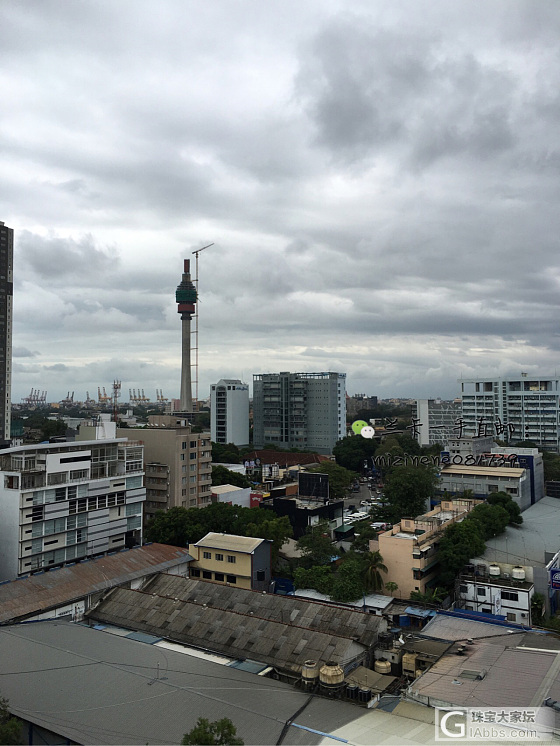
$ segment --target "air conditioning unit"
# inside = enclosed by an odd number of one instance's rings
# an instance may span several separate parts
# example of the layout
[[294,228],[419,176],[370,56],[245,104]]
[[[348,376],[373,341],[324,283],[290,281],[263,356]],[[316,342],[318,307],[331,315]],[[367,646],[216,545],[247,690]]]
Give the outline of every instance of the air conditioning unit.
[[528,615],[528,613],[524,612],[522,612],[521,615],[522,618],[526,618]]

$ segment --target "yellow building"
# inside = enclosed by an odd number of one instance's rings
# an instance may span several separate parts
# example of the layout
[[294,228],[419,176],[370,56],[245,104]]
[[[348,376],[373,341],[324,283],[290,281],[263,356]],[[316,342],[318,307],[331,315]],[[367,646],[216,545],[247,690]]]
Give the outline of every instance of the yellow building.
[[216,582],[245,589],[268,590],[271,579],[271,540],[210,532],[198,542],[188,547],[194,560],[190,565],[190,577]]
[[388,570],[383,581],[396,583],[399,587],[392,595],[401,598],[408,599],[413,591],[424,593],[434,585],[439,571],[438,542],[446,528],[456,522],[462,520],[474,506],[484,501],[459,498],[455,500],[443,500],[437,508],[414,519],[403,519],[391,529],[378,535],[377,540],[370,540],[370,551],[379,551]]

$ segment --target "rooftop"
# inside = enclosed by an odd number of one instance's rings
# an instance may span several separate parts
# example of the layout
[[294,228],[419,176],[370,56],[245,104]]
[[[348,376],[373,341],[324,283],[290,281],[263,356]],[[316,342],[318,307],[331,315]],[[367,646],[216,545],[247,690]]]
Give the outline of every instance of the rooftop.
[[519,479],[523,476],[526,470],[522,468],[512,467],[488,467],[466,466],[455,465],[451,466],[445,466],[441,468],[441,476],[459,474],[478,476],[506,477]]
[[197,547],[221,549],[228,551],[235,551],[249,553],[253,553],[257,547],[267,540],[260,538],[247,537],[220,533],[210,532],[193,545]]
[[149,574],[161,572],[193,559],[186,549],[160,544],[149,544],[143,546],[71,565],[0,584],[0,623],[33,615],[97,592],[122,584]]
[[[70,741],[82,744],[180,744],[183,734],[193,728],[199,716],[214,720],[217,716],[231,718],[245,744],[275,744],[289,720],[322,733],[329,733],[356,719],[362,713],[354,705],[318,698],[309,701],[308,695],[289,685],[168,649],[112,635],[76,623],[44,622],[0,628],[0,654],[3,664],[0,676],[0,689],[9,702],[12,713],[59,734]],[[322,735],[289,726],[284,742],[290,744],[319,744]]]
[[523,512],[523,525],[518,528],[508,526],[501,535],[486,540],[486,550],[482,558],[489,561],[532,566],[537,567],[545,567],[550,558],[545,555],[555,555],[560,549],[560,500],[548,496],[543,498]]

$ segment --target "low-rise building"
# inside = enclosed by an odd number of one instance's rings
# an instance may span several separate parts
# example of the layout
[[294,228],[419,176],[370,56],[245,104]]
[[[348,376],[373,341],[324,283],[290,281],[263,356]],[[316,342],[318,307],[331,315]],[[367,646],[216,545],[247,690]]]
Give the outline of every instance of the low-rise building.
[[240,588],[258,590],[268,590],[271,582],[271,540],[210,532],[199,541],[189,546],[189,550],[194,558],[190,568],[190,576]]
[[531,602],[535,591],[532,577],[532,569],[510,564],[501,565],[480,561],[475,565],[467,566],[458,579],[455,602],[457,608],[504,617],[506,621],[531,626]]
[[485,500],[491,494],[497,492],[504,492],[511,496],[512,500],[517,503],[522,511],[527,509],[531,504],[531,482],[529,470],[520,467],[498,466],[478,466],[452,465],[442,467],[440,471],[439,488],[443,496],[461,494],[466,491],[471,491],[476,499]]
[[272,510],[279,517],[288,516],[296,540],[305,534],[309,528],[323,520],[329,522],[329,527],[331,531],[343,524],[344,500],[329,500],[310,498],[305,498],[295,495],[289,495],[276,497],[272,496],[267,499],[263,499],[260,505],[261,508]]
[[462,498],[454,500],[442,500],[440,506],[429,512],[414,519],[403,519],[389,530],[379,534],[377,539],[369,541],[370,551],[379,551],[388,570],[385,581],[396,583],[399,589],[393,593],[401,598],[408,598],[412,592],[426,593],[428,589],[434,586],[439,572],[438,542],[446,528],[463,519],[480,501]]

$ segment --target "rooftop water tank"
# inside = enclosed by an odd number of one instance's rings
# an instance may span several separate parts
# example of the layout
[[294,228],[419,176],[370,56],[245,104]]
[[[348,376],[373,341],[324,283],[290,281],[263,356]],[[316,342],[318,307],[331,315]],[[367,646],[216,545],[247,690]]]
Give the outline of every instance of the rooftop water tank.
[[344,673],[342,668],[334,661],[327,661],[320,669],[319,674],[320,682],[322,686],[328,689],[336,689],[340,687],[344,684]]
[[386,660],[380,659],[375,662],[374,666],[374,670],[378,673],[386,675],[390,675],[391,671],[391,666],[390,662]]
[[490,564],[488,568],[488,572],[491,577],[499,577],[501,572],[500,567],[499,565],[495,564]]
[[520,566],[515,566],[512,570],[512,578],[515,580],[524,581],[526,576],[525,570]]
[[306,660],[302,667],[301,675],[303,680],[306,681],[312,682],[316,681],[319,675],[319,662],[315,660]]

